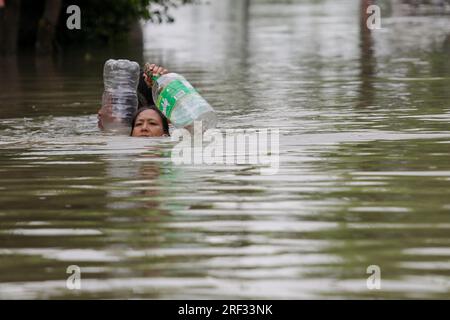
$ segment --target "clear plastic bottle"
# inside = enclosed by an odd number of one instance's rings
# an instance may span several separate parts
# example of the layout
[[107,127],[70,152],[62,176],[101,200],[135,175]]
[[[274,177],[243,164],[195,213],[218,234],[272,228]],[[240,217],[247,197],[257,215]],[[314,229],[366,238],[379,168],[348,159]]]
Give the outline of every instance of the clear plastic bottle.
[[210,105],[194,88],[183,76],[175,73],[169,73],[161,76],[152,76],[153,82],[152,95],[156,106],[170,121],[176,128],[186,128],[191,129],[194,122],[201,121],[203,131],[216,127],[217,121],[217,117],[215,111]]
[[104,129],[111,131],[125,131],[130,130],[133,115],[137,109],[138,103],[137,90],[140,68],[137,62],[126,60],[116,60],[110,59],[105,62],[103,73],[104,85],[104,91],[102,99],[102,112],[105,116],[101,120]]

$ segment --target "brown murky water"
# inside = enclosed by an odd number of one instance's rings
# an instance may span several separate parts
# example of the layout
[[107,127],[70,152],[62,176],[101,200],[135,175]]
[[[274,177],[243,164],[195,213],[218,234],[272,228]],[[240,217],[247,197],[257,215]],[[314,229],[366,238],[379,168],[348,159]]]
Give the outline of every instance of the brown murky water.
[[[159,63],[186,76],[217,110],[221,128],[278,128],[280,132],[280,167],[277,175],[261,175],[257,165],[188,166],[171,163],[172,143],[169,138],[143,140],[100,133],[96,126],[96,113],[102,94],[102,64],[115,54],[92,52],[90,60],[74,52],[55,61],[44,59],[2,60],[0,72],[0,298],[373,298],[450,298],[450,25],[448,15],[401,15],[393,8],[383,7],[382,28],[369,33],[360,26],[359,1],[227,1],[176,9],[174,25],[145,25],[145,53],[127,53],[121,57]],[[82,272],[82,290],[66,289],[67,266],[78,265]],[[381,268],[381,290],[369,290],[366,284],[370,264]]]

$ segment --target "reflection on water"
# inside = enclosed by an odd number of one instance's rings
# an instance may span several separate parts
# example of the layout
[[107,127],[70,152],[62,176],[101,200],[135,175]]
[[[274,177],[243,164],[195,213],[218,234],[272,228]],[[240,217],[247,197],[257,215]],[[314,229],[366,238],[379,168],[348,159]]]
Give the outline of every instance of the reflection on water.
[[[175,10],[175,25],[145,25],[145,54],[129,53],[125,57],[141,61],[155,61],[187,76],[219,113],[220,128],[280,128],[280,171],[274,176],[261,175],[258,167],[250,165],[177,166],[171,163],[171,139],[138,139],[101,134],[96,128],[96,114],[102,91],[101,69],[106,57],[118,58],[119,53],[71,53],[57,60],[21,58],[2,61],[0,83],[0,205],[0,298],[374,298],[449,298],[450,282],[450,162],[450,75],[448,15],[399,15],[394,7],[382,21],[382,29],[370,32],[363,28],[361,17],[366,1],[245,1],[229,0]],[[82,268],[82,291],[66,290],[67,267],[74,264]],[[382,273],[382,290],[367,290],[368,265],[379,265]]]

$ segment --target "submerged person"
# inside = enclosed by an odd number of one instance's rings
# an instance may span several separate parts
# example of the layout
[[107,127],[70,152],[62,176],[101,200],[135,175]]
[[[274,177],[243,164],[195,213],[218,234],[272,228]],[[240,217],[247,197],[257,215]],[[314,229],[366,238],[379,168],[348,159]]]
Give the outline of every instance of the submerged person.
[[152,94],[153,81],[147,74],[160,75],[168,73],[168,70],[160,66],[154,64],[146,65],[145,71],[141,73],[138,88],[138,109],[135,113],[132,120],[131,133],[130,135],[134,137],[152,137],[169,136],[169,121],[161,111],[154,105]]
[[[140,71],[139,81],[137,90],[138,104],[138,108],[132,119],[131,136],[138,137],[155,137],[169,135],[169,121],[155,106],[153,101],[152,92],[153,80],[146,74],[161,75],[168,73],[168,70],[161,66],[154,64],[146,64],[145,69]],[[104,129],[106,123],[120,122],[121,120],[114,117],[112,113],[112,107],[109,103],[108,105],[100,108],[98,112],[98,125],[100,129]]]
[[133,117],[132,123],[131,136],[136,137],[154,137],[169,136],[169,126],[167,118],[162,114],[160,110],[153,106],[146,106],[138,109]]

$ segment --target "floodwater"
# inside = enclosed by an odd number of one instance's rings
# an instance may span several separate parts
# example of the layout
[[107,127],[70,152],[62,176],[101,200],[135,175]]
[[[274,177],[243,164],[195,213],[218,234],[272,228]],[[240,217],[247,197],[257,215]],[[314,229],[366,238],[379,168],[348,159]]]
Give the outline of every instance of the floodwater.
[[[293,299],[314,298],[450,298],[450,16],[433,13],[405,15],[395,7],[383,6],[382,29],[370,31],[361,27],[359,1],[218,1],[174,9],[175,25],[144,25],[144,50],[121,55],[113,52],[71,52],[54,60],[47,58],[1,59],[0,78],[0,298],[148,298],[152,299],[205,298]],[[262,175],[258,164],[177,165],[170,160],[174,143],[169,138],[139,139],[100,133],[96,126],[96,114],[102,94],[102,64],[109,57],[156,62],[186,76],[218,112],[220,130],[261,128],[280,129],[279,170],[275,175]],[[81,267],[81,290],[69,290],[66,286],[68,265]],[[373,285],[369,265],[381,268],[381,288],[373,289]]]

